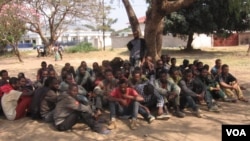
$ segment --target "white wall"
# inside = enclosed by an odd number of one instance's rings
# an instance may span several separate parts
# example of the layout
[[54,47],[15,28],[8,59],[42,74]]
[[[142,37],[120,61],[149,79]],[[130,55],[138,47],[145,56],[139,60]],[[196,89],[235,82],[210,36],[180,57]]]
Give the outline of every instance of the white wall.
[[194,48],[210,47],[214,46],[212,44],[212,37],[210,36],[205,35],[207,34],[194,34],[193,38],[194,38],[192,45]]

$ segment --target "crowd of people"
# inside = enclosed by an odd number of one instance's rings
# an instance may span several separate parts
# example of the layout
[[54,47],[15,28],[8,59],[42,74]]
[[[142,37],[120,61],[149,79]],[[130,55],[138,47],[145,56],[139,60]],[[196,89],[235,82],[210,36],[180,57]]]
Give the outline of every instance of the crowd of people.
[[[204,64],[199,60],[195,60],[191,62],[187,59],[183,59],[183,63],[177,67],[176,63],[177,59],[164,53],[161,57],[155,64],[150,56],[143,58],[142,62],[137,65],[131,65],[130,61],[117,57],[110,60],[103,60],[100,65],[95,61],[90,68],[84,60],[77,68],[68,63],[58,73],[53,66],[45,61],[41,62],[41,68],[38,69],[36,80],[31,80],[25,77],[25,72],[18,73],[17,76],[9,76],[7,70],[1,70],[0,75],[0,81],[1,113],[9,120],[16,120],[28,116],[35,120],[41,120],[53,124],[58,131],[63,131],[71,129],[75,124],[79,122],[87,124],[93,131],[103,134],[107,134],[117,127],[116,121],[120,118],[125,117],[130,120],[130,129],[136,129],[138,125],[137,120],[138,115],[142,116],[146,122],[150,123],[156,120],[166,120],[174,116],[181,118],[186,117],[186,109],[192,112],[194,116],[201,118],[200,107],[201,104],[206,104],[208,112],[218,112],[221,110],[216,101],[230,102],[234,103],[238,101],[248,102],[243,93],[236,77],[229,72],[229,66],[226,64],[222,64],[222,60],[218,59],[215,60],[215,65],[210,69],[208,64]],[[104,120],[101,118],[104,111],[108,111],[110,115],[109,119]],[[107,127],[101,121],[108,121]]]
[[[208,112],[220,112],[218,101],[230,102],[234,103],[238,101],[248,102],[244,95],[236,77],[229,72],[229,66],[226,64],[222,64],[222,60],[218,59],[215,60],[215,65],[210,69],[208,65],[199,60],[195,60],[191,63],[189,59],[183,59],[183,63],[178,66],[176,58],[163,54],[160,58],[154,62],[152,57],[146,55],[147,48],[145,40],[139,37],[139,32],[135,31],[133,34],[135,38],[128,42],[127,46],[130,53],[129,60],[124,60],[120,57],[116,57],[111,60],[103,60],[100,65],[95,61],[90,68],[84,60],[77,68],[66,62],[65,65],[58,73],[52,64],[49,64],[45,61],[41,62],[41,67],[37,72],[37,78],[33,81],[27,78],[23,71],[14,76],[9,77],[7,70],[1,70],[0,75],[0,96],[1,100],[0,109],[0,114],[4,115],[8,120],[16,120],[28,116],[35,120],[41,120],[53,124],[58,131],[65,131],[71,129],[78,122],[84,123],[90,127],[93,131],[103,134],[108,134],[112,130],[118,127],[116,123],[117,118],[126,118],[130,120],[130,128],[133,130],[137,128],[137,118],[139,113],[147,123],[152,123],[155,119],[162,120],[168,120],[173,115],[179,118],[185,118],[185,109],[190,110],[194,116],[201,118],[200,107],[201,104],[206,104]],[[62,60],[62,55],[58,46],[54,47],[55,61]],[[105,110],[110,113],[109,120],[101,118]],[[108,126],[105,125],[106,121],[108,121]]]

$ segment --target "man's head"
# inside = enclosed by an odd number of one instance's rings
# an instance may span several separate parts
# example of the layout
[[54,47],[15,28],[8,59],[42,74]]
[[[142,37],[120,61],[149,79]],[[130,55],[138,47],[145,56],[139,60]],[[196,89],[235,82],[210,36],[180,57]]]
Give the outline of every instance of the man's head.
[[188,69],[184,71],[184,77],[185,81],[190,82],[193,78],[193,73],[191,69]]
[[86,69],[87,67],[87,63],[84,61],[82,61],[81,64],[82,67]]
[[47,79],[48,75],[48,70],[43,70],[42,73],[42,78],[41,76],[43,82],[44,79]]
[[228,74],[229,72],[229,66],[227,64],[223,64],[222,67],[222,74]]
[[215,66],[218,68],[220,68],[222,63],[221,60],[222,59],[216,59],[215,62]]
[[172,66],[176,66],[176,62],[177,62],[176,58],[171,58],[171,64]]
[[128,84],[127,80],[123,78],[124,79],[120,79],[118,83],[119,87],[120,90],[122,94],[126,94],[127,90]]
[[163,68],[163,61],[161,60],[157,60],[156,63],[156,68]]
[[46,81],[48,82],[49,88],[55,91],[57,91],[59,88],[59,84],[58,80],[54,77],[48,77]]
[[68,72],[65,76],[65,82],[68,84],[72,84],[74,81],[73,76],[69,73]]
[[11,77],[9,80],[9,84],[11,85],[14,90],[18,90],[20,86],[18,78],[14,77]]
[[170,74],[172,78],[176,80],[179,76],[180,78],[180,72],[177,68],[173,68],[172,70],[171,68]]
[[189,64],[189,60],[185,59],[183,61],[183,66],[186,66],[186,68]]
[[8,72],[7,70],[2,70],[0,73],[0,75],[3,80],[5,80],[9,79]]
[[56,73],[55,70],[49,70],[48,72],[48,76],[51,77],[56,77]]
[[79,71],[80,75],[85,75],[86,71],[86,68],[82,66],[79,68]]
[[137,83],[141,78],[141,71],[137,69],[136,69],[132,72],[132,76],[133,80],[135,80]]
[[114,77],[111,69],[106,69],[104,73],[105,75],[105,79],[109,81],[111,81]]
[[145,95],[153,95],[154,93],[154,86],[152,84],[148,83],[145,85],[144,86],[143,91]]
[[208,69],[205,67],[204,66],[201,70],[201,74],[200,72],[201,77],[206,78],[208,75]]
[[47,67],[47,63],[44,61],[42,61],[41,64],[42,69],[46,69]]
[[99,68],[99,64],[96,62],[95,62],[92,64],[93,70],[98,70]]
[[133,32],[134,39],[135,38],[139,38],[139,31],[137,30]]
[[76,84],[70,84],[68,90],[68,92],[71,96],[76,97],[78,93],[78,85]]
[[167,82],[167,72],[165,70],[161,70],[159,73],[160,77],[159,80],[162,82],[160,83],[166,84]]
[[68,72],[69,71],[71,67],[70,63],[65,63],[65,68]]
[[19,82],[20,86],[21,87],[25,87],[26,85],[26,79],[23,77],[18,77]]

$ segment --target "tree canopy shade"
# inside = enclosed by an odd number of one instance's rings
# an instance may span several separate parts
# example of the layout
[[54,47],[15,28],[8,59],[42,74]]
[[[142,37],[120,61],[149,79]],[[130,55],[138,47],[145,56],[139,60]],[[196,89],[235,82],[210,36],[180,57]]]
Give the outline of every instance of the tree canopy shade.
[[192,49],[191,43],[192,45],[193,37],[194,33],[202,34],[200,33],[209,34],[216,34],[220,36],[224,36],[224,37],[229,35],[234,31],[238,32],[239,31],[244,31],[250,28],[250,0],[196,0],[191,6],[181,9],[166,16],[164,31],[165,35],[171,33],[174,35],[188,35],[188,40],[186,49],[188,50]]

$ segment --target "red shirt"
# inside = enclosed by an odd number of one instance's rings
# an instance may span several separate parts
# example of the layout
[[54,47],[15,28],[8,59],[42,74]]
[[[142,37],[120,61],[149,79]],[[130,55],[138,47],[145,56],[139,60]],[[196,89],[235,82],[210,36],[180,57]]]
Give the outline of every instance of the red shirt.
[[[126,100],[128,106],[131,102],[131,99],[127,98],[125,98],[121,95],[123,95],[120,90],[119,88],[115,88],[111,93],[110,96],[114,97],[115,98],[121,98]],[[134,96],[134,97],[140,95],[136,92],[137,91],[132,88],[127,88],[126,93],[125,95]]]

